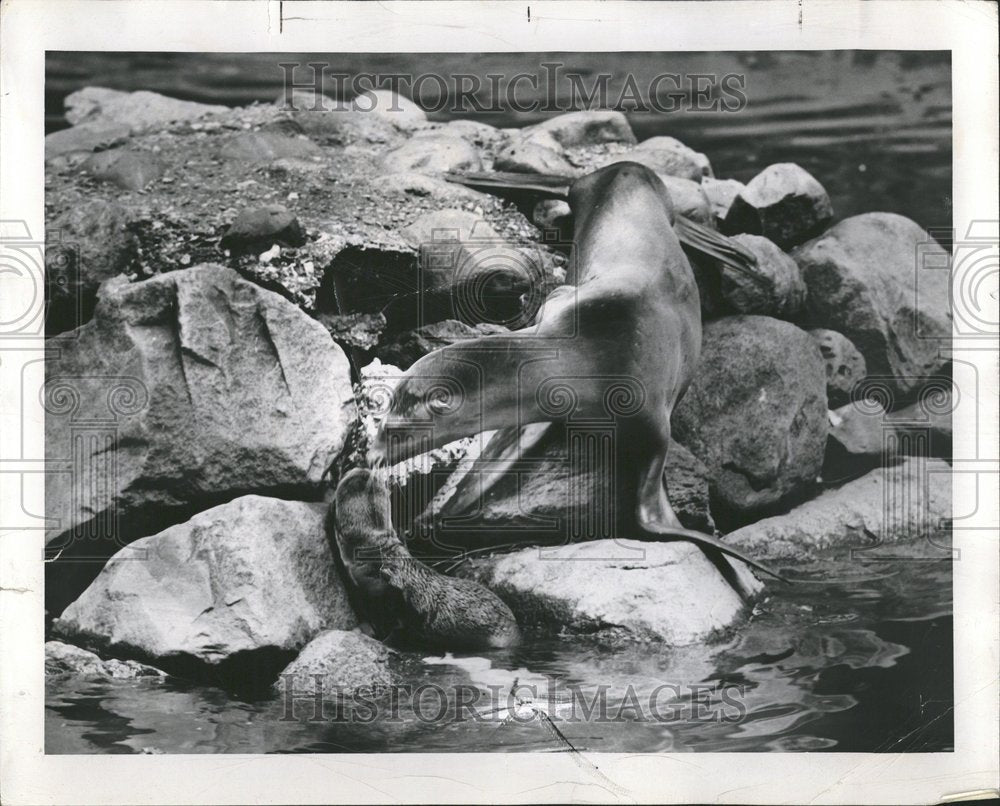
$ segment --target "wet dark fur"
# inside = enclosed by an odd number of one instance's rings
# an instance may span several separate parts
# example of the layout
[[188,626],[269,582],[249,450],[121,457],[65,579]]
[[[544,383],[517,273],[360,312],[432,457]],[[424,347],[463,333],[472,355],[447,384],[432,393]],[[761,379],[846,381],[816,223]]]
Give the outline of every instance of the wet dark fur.
[[328,520],[346,572],[365,607],[377,632],[391,632],[390,639],[396,643],[413,644],[451,650],[474,650],[504,647],[516,644],[520,637],[515,618],[509,608],[489,590],[474,581],[442,575],[411,556],[392,528],[388,487],[378,472],[356,468],[345,475],[338,486]]

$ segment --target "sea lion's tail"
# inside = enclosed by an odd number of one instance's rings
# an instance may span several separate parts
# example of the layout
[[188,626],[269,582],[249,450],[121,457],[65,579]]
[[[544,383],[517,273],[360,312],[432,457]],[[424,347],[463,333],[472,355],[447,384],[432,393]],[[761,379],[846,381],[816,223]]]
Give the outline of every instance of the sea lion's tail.
[[[770,279],[759,272],[755,255],[737,242],[708,227],[679,214],[675,214],[675,231],[682,245],[690,256],[705,257],[718,264],[722,269],[734,271],[760,285],[767,285],[771,283]],[[495,172],[464,173],[445,173],[444,178],[448,181],[513,200],[528,197],[539,199],[543,198],[568,199],[570,187],[575,180],[571,177],[526,173]]]

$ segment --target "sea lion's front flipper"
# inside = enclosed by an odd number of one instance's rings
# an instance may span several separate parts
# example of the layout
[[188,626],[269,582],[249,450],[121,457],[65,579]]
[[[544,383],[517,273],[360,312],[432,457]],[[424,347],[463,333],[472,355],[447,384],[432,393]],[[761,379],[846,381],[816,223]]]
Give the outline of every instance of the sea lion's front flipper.
[[491,438],[467,474],[459,483],[453,495],[441,506],[440,516],[457,516],[476,511],[480,503],[492,487],[518,462],[523,460],[541,441],[554,425],[550,421],[528,425],[520,428],[512,427],[499,430]]

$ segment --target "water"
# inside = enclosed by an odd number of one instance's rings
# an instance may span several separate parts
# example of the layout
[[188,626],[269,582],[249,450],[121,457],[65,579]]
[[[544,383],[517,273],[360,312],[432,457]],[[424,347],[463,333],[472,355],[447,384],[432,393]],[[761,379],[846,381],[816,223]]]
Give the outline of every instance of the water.
[[[771,592],[736,638],[719,644],[673,649],[653,644],[609,646],[581,637],[534,637],[514,650],[453,657],[426,656],[420,668],[403,664],[403,683],[424,692],[420,705],[401,693],[394,708],[383,700],[379,713],[364,704],[342,709],[331,699],[317,722],[311,699],[288,704],[280,694],[249,700],[185,681],[95,682],[65,677],[47,682],[46,741],[50,753],[476,752],[536,751],[625,752],[747,751],[928,752],[953,749],[951,566],[948,560],[830,561],[799,569],[793,587]],[[510,715],[476,712],[515,705],[507,694],[517,679],[519,694],[547,712],[559,730],[529,707]]]
[[[438,687],[450,696],[442,719],[426,719],[437,710],[433,699],[416,715],[408,702],[366,724],[364,708],[327,714],[343,721],[309,721],[309,704],[298,704],[300,719],[286,719],[285,703],[277,696],[248,700],[186,681],[98,682],[66,677],[47,681],[46,742],[50,753],[361,752],[578,751],[945,751],[953,748],[951,569],[949,561],[830,561],[799,568],[795,586],[772,588],[743,631],[724,643],[673,650],[653,644],[607,648],[587,638],[532,637],[515,650],[440,660],[411,671],[404,683]],[[882,209],[911,217],[927,229],[951,226],[951,99],[948,54],[924,53],[828,52],[709,54],[472,54],[358,55],[290,54],[48,54],[46,93],[47,129],[60,128],[62,97],[83,85],[149,89],[194,100],[237,105],[275,99],[282,84],[278,60],[327,61],[333,70],[479,72],[525,70],[536,73],[542,60],[558,59],[586,75],[613,68],[616,83],[629,71],[645,83],[656,73],[745,73],[748,107],[733,114],[631,115],[639,139],[667,133],[710,155],[717,176],[747,180],[772,161],[798,161],[819,179],[831,194],[837,217]],[[479,692],[478,706],[508,704],[506,693],[515,680],[537,687],[556,727],[527,707],[519,720],[476,719],[456,704],[457,692]],[[580,696],[588,703],[602,690],[608,718],[570,720]],[[487,118],[494,125],[524,125],[535,117],[507,112]]]

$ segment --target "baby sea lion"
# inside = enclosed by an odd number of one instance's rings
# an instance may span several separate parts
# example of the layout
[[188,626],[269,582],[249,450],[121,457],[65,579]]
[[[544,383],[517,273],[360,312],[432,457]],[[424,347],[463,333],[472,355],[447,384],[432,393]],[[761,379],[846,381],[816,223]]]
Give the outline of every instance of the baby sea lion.
[[442,575],[411,556],[392,528],[388,486],[381,472],[355,468],[343,477],[336,490],[332,514],[334,535],[344,567],[366,605],[374,608],[383,628],[395,620],[396,637],[405,642],[451,650],[476,650],[507,647],[517,643],[521,635],[512,612],[495,594],[474,581]]
[[637,474],[637,501],[634,508],[635,537],[647,539],[687,539],[701,545],[718,563],[720,551],[776,577],[774,572],[713,536],[682,528],[668,500],[663,480],[672,411],[691,381],[702,348],[700,299],[693,272],[676,234],[673,208],[666,188],[653,171],[639,163],[623,162],[607,166],[574,181],[567,194],[576,225],[569,270],[578,285],[559,287],[546,299],[533,326],[512,333],[491,335],[454,344],[428,354],[411,366],[395,389],[390,407],[368,456],[373,463],[396,462],[471,434],[504,428],[499,437],[509,439],[510,430],[547,422],[614,419],[616,439],[633,450],[619,451],[617,473]]

